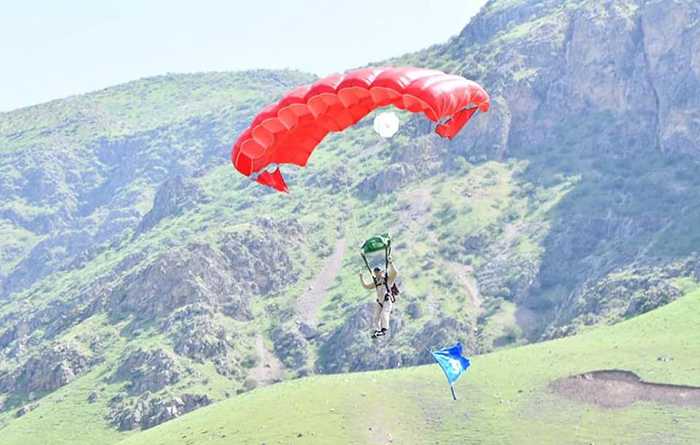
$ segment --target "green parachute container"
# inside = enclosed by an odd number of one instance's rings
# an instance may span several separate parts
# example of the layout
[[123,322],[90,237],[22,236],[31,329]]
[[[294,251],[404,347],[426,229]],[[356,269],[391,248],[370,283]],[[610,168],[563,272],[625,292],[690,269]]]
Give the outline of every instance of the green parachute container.
[[365,241],[361,248],[361,256],[367,268],[372,275],[372,270],[367,259],[367,255],[378,252],[384,252],[385,256],[385,271],[388,267],[388,262],[391,251],[391,236],[387,233],[374,236]]
[[391,236],[387,233],[375,236],[374,236],[365,241],[361,248],[362,253],[366,255],[377,252],[381,251],[385,251],[390,248],[391,240]]

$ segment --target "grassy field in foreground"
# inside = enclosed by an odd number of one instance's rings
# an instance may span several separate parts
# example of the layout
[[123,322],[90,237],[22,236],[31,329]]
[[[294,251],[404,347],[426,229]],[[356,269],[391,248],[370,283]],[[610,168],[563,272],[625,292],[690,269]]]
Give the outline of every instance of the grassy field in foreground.
[[667,306],[625,322],[578,336],[499,352],[473,358],[471,369],[457,385],[460,400],[453,402],[439,367],[430,366],[375,372],[315,377],[287,382],[254,391],[200,410],[150,430],[130,436],[120,445],[271,444],[383,444],[391,442],[401,444],[530,443],[617,443],[693,443],[700,435],[700,410],[640,401],[623,409],[605,409],[564,399],[548,391],[547,384],[556,378],[592,370],[616,368],[634,371],[647,381],[700,385],[700,292],[694,292]]

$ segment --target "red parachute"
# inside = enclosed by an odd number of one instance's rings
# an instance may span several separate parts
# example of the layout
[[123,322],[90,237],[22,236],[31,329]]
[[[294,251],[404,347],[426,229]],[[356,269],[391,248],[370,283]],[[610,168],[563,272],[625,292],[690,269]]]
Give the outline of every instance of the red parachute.
[[[299,87],[286,94],[280,101],[265,108],[256,116],[250,126],[239,136],[232,149],[232,163],[239,172],[279,191],[287,191],[287,186],[279,170],[278,164],[293,164],[304,167],[311,153],[329,132],[339,132],[355,124],[375,109],[391,105],[415,113],[422,112],[430,120],[437,123],[436,134],[451,139],[461,130],[477,110],[484,112],[489,110],[489,96],[481,86],[460,76],[446,74],[440,71],[410,67],[371,67],[329,76],[309,85]],[[269,171],[273,165],[275,171]]]

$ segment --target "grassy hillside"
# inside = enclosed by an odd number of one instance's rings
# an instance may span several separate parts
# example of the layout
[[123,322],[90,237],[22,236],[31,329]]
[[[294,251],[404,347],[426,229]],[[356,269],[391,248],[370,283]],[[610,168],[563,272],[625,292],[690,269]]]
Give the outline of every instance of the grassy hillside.
[[459,401],[453,402],[441,371],[434,365],[387,371],[316,377],[287,382],[248,393],[203,409],[151,430],[133,435],[119,445],[230,444],[389,443],[413,444],[436,443],[536,443],[540,444],[607,443],[627,444],[648,443],[690,443],[700,435],[700,422],[697,417],[697,408],[686,408],[649,402],[639,402],[622,409],[602,408],[565,399],[549,391],[548,384],[557,378],[602,369],[629,369],[648,381],[700,386],[700,291],[696,291],[667,306],[625,322],[577,336],[473,357],[471,368],[457,387]]

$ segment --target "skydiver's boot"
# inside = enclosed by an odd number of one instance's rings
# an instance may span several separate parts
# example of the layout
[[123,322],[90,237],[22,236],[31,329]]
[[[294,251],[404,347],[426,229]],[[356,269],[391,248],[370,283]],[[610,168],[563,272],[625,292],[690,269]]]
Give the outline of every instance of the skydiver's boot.
[[376,338],[381,336],[385,336],[387,333],[388,332],[387,329],[383,328],[381,330],[377,330],[372,334],[372,338]]

